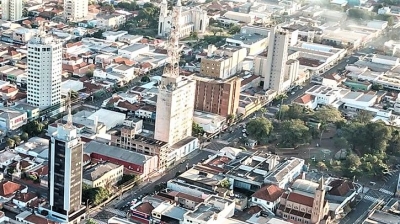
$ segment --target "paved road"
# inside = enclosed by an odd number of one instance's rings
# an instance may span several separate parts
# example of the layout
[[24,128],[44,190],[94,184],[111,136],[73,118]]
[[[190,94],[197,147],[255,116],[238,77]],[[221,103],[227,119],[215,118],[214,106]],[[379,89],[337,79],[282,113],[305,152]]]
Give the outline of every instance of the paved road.
[[355,209],[348,214],[345,218],[341,220],[340,224],[356,224],[360,223],[367,218],[368,212],[379,200],[383,200],[385,203],[388,202],[396,190],[399,173],[397,170],[391,177],[387,178],[385,183],[380,186],[373,187],[367,192],[363,198],[358,204]]
[[133,188],[133,190],[129,192],[129,196],[118,202],[114,205],[114,207],[119,209],[125,205],[139,196],[144,194],[148,194],[153,192],[155,186],[163,182],[166,182],[174,178],[177,172],[181,172],[186,170],[186,167],[188,163],[190,168],[193,164],[196,164],[204,159],[207,159],[209,155],[212,155],[212,153],[207,151],[200,150],[197,154],[186,162],[181,164],[176,165],[174,168],[167,173],[163,174],[163,176],[154,181],[151,182],[145,185],[146,186],[140,185],[138,186]]

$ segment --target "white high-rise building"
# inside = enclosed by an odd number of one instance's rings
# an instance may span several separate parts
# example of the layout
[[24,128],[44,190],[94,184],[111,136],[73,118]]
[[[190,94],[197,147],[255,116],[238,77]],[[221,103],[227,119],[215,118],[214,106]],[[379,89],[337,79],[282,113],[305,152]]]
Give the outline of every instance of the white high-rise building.
[[88,0],[64,0],[64,18],[69,21],[76,21],[83,20],[88,14],[88,4],[89,4]]
[[[209,24],[209,18],[206,11],[198,7],[191,7],[173,6],[181,8],[181,13],[178,22],[180,26],[180,37],[189,36],[191,32],[195,32],[202,33],[206,32],[206,30]],[[167,36],[171,30],[171,26],[173,18],[172,11],[168,9],[167,1],[163,0],[160,6],[160,12],[158,28],[158,36]]]
[[27,71],[28,75],[27,84],[27,103],[42,109],[59,104],[60,104],[61,100],[62,57],[62,42],[52,36],[47,34],[39,28],[40,29],[39,34],[30,40],[27,45],[28,50],[27,61]]
[[5,20],[13,21],[20,20],[22,17],[23,5],[23,1],[21,0],[3,0],[1,1],[2,7],[2,19]]
[[291,34],[287,31],[279,27],[274,27],[271,31],[269,35],[269,42],[267,56],[265,65],[264,86],[264,90],[271,89],[276,91],[280,94],[289,88],[291,84],[297,76],[299,64],[298,60],[296,60],[295,54],[288,56],[288,49],[290,42]]
[[168,63],[165,68],[159,87],[159,91],[157,99],[155,131],[154,139],[166,142],[170,145],[172,145],[192,135],[192,127],[194,108],[196,84],[194,80],[191,80],[179,74],[179,62],[180,54],[178,42],[180,34],[180,26],[174,26],[174,24],[178,24],[181,17],[182,9],[181,1],[178,0],[171,15],[172,17],[171,23],[173,28],[172,27],[168,43]]
[[161,141],[168,142],[170,146],[189,136],[192,134],[192,127],[194,107],[196,84],[194,80],[190,80],[183,76],[171,77],[164,75],[161,80],[160,87],[157,99],[156,111],[155,134],[154,138]]

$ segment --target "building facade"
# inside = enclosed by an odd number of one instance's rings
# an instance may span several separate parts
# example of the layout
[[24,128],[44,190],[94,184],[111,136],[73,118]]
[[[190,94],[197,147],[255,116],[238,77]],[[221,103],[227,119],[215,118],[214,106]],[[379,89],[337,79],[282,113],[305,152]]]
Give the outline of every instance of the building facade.
[[[198,7],[182,7],[180,3],[179,5],[173,6],[181,11],[181,15],[179,19],[180,25],[180,37],[189,36],[193,32],[204,33],[209,23],[209,19],[206,11]],[[168,9],[168,5],[166,0],[163,0],[160,7],[160,12],[158,28],[158,36],[166,36],[170,33],[171,27],[171,23],[173,15],[172,16],[173,11]]]
[[226,117],[237,113],[237,109],[239,105],[239,99],[241,87],[241,79],[237,77],[233,77],[225,80],[219,80],[213,79],[194,76],[196,83],[195,106],[195,110],[203,111],[212,113],[220,115]]
[[7,131],[14,130],[15,130],[26,124],[28,120],[26,111],[24,112],[16,110],[12,110],[4,108],[0,108],[0,128],[1,128]]
[[170,146],[185,138],[191,136],[192,132],[192,127],[194,108],[196,85],[195,81],[182,76],[172,77],[173,76],[164,75],[161,80],[157,101],[156,112],[156,118],[154,138],[160,141],[167,142]]
[[58,220],[62,223],[79,223],[81,218],[84,218],[85,212],[85,207],[82,206],[82,198],[83,146],[77,134],[77,129],[72,124],[72,117],[65,125],[59,124],[57,128],[57,131],[51,138],[49,154],[49,179],[48,183],[49,193],[49,203],[50,207],[48,210],[49,214],[53,219]]
[[20,20],[22,17],[23,5],[23,1],[21,0],[3,0],[1,1],[2,7],[2,19],[5,20],[13,21]]
[[289,88],[294,78],[297,76],[299,64],[297,60],[289,60],[288,53],[289,42],[292,35],[287,31],[284,30],[279,27],[274,27],[271,31],[269,39],[269,43],[267,57],[258,59],[260,65],[254,65],[256,73],[260,73],[259,70],[263,68],[264,80],[264,90],[270,89],[274,90],[278,92],[278,94],[284,91]]
[[124,167],[123,165],[119,165],[108,162],[104,162],[106,163],[99,163],[89,169],[84,171],[83,176],[83,183],[84,183],[94,188],[97,187],[106,187],[114,186],[117,182],[121,180],[123,175]]
[[64,0],[64,18],[68,21],[76,21],[84,19],[88,14],[88,0]]
[[41,109],[60,104],[61,100],[61,88],[62,66],[62,42],[44,33],[44,31],[39,31],[40,34],[31,39],[27,46],[28,50],[27,61],[28,78],[27,83],[27,103],[28,103]]

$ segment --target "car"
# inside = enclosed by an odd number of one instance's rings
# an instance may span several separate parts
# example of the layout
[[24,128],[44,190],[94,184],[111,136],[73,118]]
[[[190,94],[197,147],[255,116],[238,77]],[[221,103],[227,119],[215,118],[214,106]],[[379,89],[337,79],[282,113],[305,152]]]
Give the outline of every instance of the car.
[[295,93],[296,92],[291,92],[291,95],[294,95]]
[[246,131],[248,130],[244,129],[243,128],[242,133],[246,133]]
[[247,137],[246,133],[243,133],[243,137],[247,138],[245,137]]

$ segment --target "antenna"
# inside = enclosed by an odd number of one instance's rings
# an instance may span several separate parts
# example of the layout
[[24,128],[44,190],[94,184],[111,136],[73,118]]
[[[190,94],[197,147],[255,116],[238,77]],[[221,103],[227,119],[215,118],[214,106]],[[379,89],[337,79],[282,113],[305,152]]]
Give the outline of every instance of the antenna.
[[182,1],[178,0],[175,7],[174,6],[172,12],[171,27],[170,36],[169,36],[167,45],[168,63],[165,67],[164,70],[164,75],[167,75],[171,77],[175,77],[179,76],[179,63],[180,57],[179,46],[180,28],[181,10],[182,12],[181,2]]
[[72,116],[71,107],[71,91],[69,91],[67,97],[66,102],[66,106],[68,106],[68,110],[67,125],[68,128],[72,128],[73,124]]

